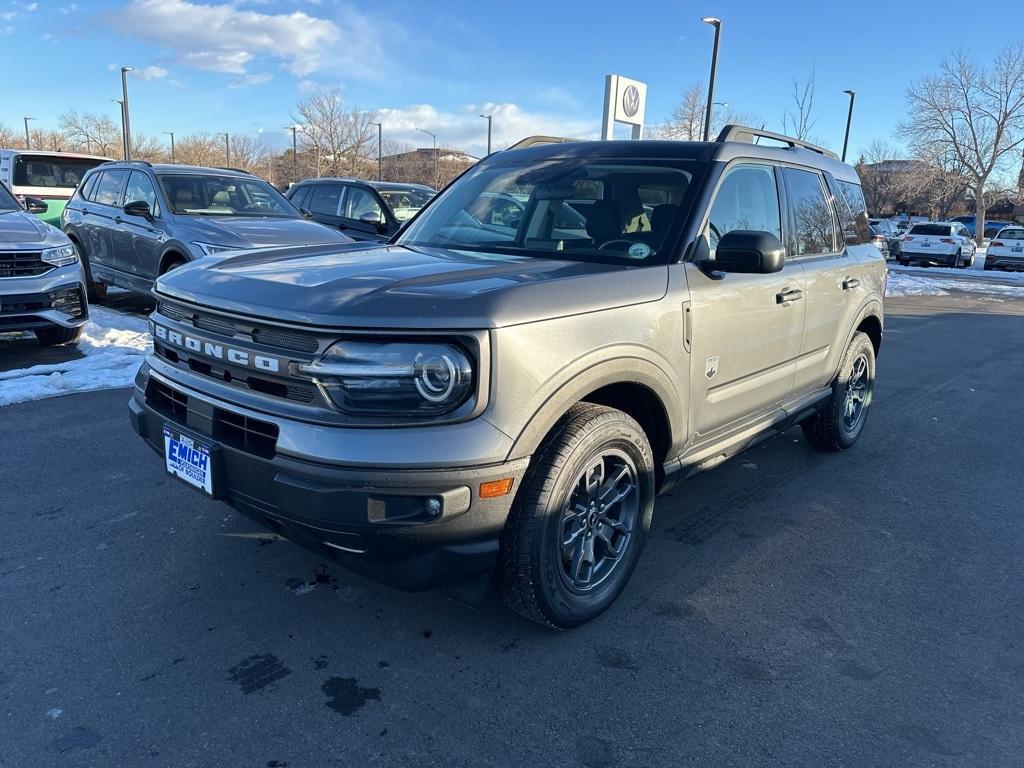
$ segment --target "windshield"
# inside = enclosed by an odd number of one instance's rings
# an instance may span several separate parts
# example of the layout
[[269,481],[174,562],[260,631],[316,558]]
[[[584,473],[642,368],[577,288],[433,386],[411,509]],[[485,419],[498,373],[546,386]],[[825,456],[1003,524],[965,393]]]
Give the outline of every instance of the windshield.
[[268,216],[284,218],[298,218],[299,214],[293,205],[268,183],[256,178],[241,178],[237,176],[188,174],[175,175],[161,174],[158,178],[173,212],[177,214],[229,216]]
[[998,239],[1013,240],[1020,240],[1024,239],[1024,229],[1005,229],[998,233],[997,237]]
[[13,187],[28,187],[62,189],[72,190],[78,186],[87,171],[106,161],[98,159],[87,159],[72,157],[59,157],[39,155],[22,154],[15,157],[13,180]]
[[941,236],[949,236],[951,233],[951,227],[948,225],[926,224],[916,225],[909,231],[909,235]]
[[22,208],[14,197],[3,184],[0,184],[0,212],[4,212],[16,210],[20,210]]
[[436,193],[422,189],[412,188],[408,189],[378,189],[379,193],[391,209],[396,219],[401,222],[406,221],[418,212]]
[[491,162],[471,170],[412,222],[397,242],[401,244],[521,255],[637,264],[667,262],[668,254],[660,254],[671,227],[688,210],[694,163],[655,160],[563,159],[518,163]]

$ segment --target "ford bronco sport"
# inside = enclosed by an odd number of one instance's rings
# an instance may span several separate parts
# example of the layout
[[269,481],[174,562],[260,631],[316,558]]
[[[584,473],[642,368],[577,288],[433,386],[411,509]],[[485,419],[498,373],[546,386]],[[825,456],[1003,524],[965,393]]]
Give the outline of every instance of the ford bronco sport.
[[[784,137],[730,125],[714,142],[617,141],[546,144],[496,153],[479,163],[427,205],[391,243],[294,247],[198,260],[158,279],[151,322],[155,348],[139,372],[129,409],[134,429],[158,452],[170,473],[295,541],[391,585],[412,591],[489,574],[511,609],[552,628],[577,626],[603,612],[623,589],[641,553],[657,493],[695,472],[715,466],[759,440],[798,423],[814,448],[841,452],[859,440],[870,406],[883,325],[884,261],[872,244],[857,174],[827,151]],[[524,204],[520,218],[500,223],[473,215],[482,196],[508,195]],[[754,135],[782,146],[754,145]]]

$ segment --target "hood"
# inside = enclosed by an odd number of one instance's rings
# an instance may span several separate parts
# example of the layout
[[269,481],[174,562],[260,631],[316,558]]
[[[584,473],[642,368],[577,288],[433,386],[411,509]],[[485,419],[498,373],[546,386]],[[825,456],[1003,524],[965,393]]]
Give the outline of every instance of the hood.
[[157,284],[157,292],[207,306],[249,315],[311,325],[341,327],[469,329],[494,328],[657,300],[666,293],[668,269],[664,266],[634,267],[552,259],[390,245],[354,244],[340,247],[314,247],[251,251],[226,257],[201,258],[162,277]]
[[23,210],[0,212],[0,248],[5,250],[16,247],[23,247],[29,249],[35,249],[63,245],[69,242],[65,235],[58,229],[45,223],[35,216],[24,211]]
[[220,216],[190,216],[178,215],[178,221],[188,224],[193,240],[217,245],[236,246],[241,248],[352,242],[351,239],[337,230],[303,218],[257,217],[232,215]]

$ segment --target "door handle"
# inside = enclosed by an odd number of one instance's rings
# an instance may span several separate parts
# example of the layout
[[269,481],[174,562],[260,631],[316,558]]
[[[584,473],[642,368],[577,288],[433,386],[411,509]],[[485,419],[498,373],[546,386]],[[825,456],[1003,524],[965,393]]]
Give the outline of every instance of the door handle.
[[846,278],[842,283],[842,290],[851,290],[856,288],[860,286],[861,284],[860,280],[856,278]]
[[792,302],[799,300],[803,298],[803,292],[799,289],[786,289],[776,295],[776,303],[782,305],[787,305]]
[[119,224],[124,223],[123,217],[117,216],[113,219],[115,223]]

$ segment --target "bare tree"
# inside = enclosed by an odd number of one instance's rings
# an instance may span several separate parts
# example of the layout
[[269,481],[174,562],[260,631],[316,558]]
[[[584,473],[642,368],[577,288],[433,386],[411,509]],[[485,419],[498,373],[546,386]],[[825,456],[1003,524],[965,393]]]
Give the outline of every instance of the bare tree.
[[899,125],[898,132],[921,155],[939,157],[951,156],[961,165],[972,186],[975,206],[976,239],[979,244],[983,243],[986,190],[995,174],[1004,169],[1024,143],[1024,41],[1003,48],[989,67],[980,66],[960,50],[942,61],[939,72],[912,83],[906,92],[910,118]]
[[64,151],[69,149],[66,136],[60,131],[41,128],[30,130],[31,147],[36,150],[57,151]]
[[150,162],[162,162],[167,159],[168,153],[160,140],[154,137],[140,132],[136,132],[132,139],[132,160],[142,160]]
[[812,140],[812,132],[818,120],[813,115],[815,83],[815,71],[813,67],[802,87],[794,79],[793,84],[793,111],[785,110],[783,117],[784,132],[800,140],[808,141]]
[[214,166],[223,164],[225,156],[223,136],[216,137],[204,132],[181,137],[176,142],[176,158],[179,163],[190,165],[205,166]]
[[[683,90],[680,100],[673,108],[668,120],[654,131],[655,135],[662,138],[686,141],[699,141],[703,139],[704,124],[706,119],[707,91],[704,85],[694,84]],[[716,135],[726,124],[758,125],[764,122],[751,113],[736,111],[727,106],[720,109],[716,106],[713,110],[711,136]]]
[[24,149],[24,133],[13,129],[5,124],[0,123],[0,147],[12,149]]
[[66,137],[70,149],[120,160],[123,155],[122,130],[120,125],[108,116],[91,113],[80,113],[75,110],[71,110],[59,116],[59,127]]
[[376,133],[369,124],[372,114],[355,109],[344,109],[339,88],[333,88],[303,100],[298,105],[292,120],[303,127],[299,136],[303,151],[315,157],[315,176],[355,174],[363,161],[375,151]]

